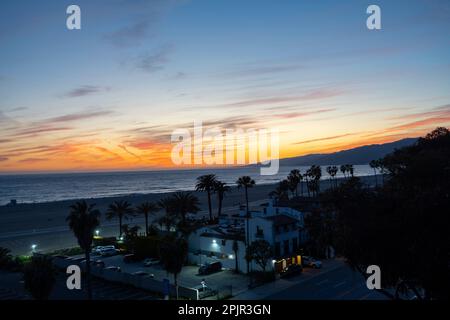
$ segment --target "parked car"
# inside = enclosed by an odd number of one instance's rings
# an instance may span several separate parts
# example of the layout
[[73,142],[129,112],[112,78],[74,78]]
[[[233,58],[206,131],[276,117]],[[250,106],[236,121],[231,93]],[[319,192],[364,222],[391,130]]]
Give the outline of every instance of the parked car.
[[105,268],[105,270],[109,270],[119,272],[121,272],[121,268],[117,266],[109,266]]
[[124,262],[127,263],[136,262],[137,260],[137,258],[135,254],[126,254],[123,259]]
[[92,262],[92,265],[95,266],[103,268],[105,267],[105,263],[101,260],[96,260]]
[[217,294],[217,291],[212,289],[211,288],[207,286],[199,285],[199,286],[192,288],[198,290],[199,295],[199,299],[202,299],[208,297],[213,296]]
[[286,278],[300,274],[303,270],[302,266],[297,264],[293,264],[288,266],[281,271],[280,276],[282,278]]
[[303,256],[302,258],[302,262],[303,266],[319,269],[322,267],[322,263],[320,260],[316,260],[315,258],[308,256]]
[[150,274],[144,271],[137,271],[133,273],[132,274],[132,275],[141,276],[150,276]]
[[147,258],[149,259],[145,259],[143,264],[144,264],[145,267],[148,267],[159,264],[160,262],[161,261],[157,258]]
[[217,272],[222,270],[222,266],[221,262],[214,262],[210,263],[207,263],[201,266],[198,271],[200,275],[205,275]]
[[100,256],[107,257],[117,255],[121,252],[120,251],[116,249],[104,249],[106,250],[102,250],[100,254],[102,255]]
[[93,248],[91,252],[94,254],[96,254],[100,255],[102,251],[107,250],[114,249],[114,250],[116,249],[114,245],[108,245],[106,246],[97,246]]

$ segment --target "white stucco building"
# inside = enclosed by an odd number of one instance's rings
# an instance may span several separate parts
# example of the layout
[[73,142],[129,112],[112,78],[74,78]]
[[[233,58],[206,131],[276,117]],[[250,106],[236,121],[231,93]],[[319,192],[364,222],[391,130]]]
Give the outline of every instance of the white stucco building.
[[[290,259],[297,256],[298,250],[305,239],[303,213],[288,207],[279,207],[274,204],[274,200],[262,205],[256,210],[251,209],[250,214],[248,235],[246,225],[246,211],[244,206],[238,212],[233,214],[220,216],[219,225],[201,227],[191,234],[189,240],[189,262],[200,265],[207,262],[220,261],[224,268],[234,269],[236,265],[237,258],[238,269],[243,273],[247,273],[247,264],[245,257],[246,239],[250,243],[256,240],[265,240],[271,245],[273,252],[273,261],[280,261],[284,258]],[[258,266],[253,262],[250,270],[258,270]],[[273,267],[274,263],[269,263],[269,267]]]

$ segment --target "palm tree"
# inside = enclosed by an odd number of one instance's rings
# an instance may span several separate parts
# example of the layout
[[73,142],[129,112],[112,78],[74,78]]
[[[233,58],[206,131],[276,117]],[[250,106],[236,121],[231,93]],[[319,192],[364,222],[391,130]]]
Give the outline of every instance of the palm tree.
[[196,213],[200,211],[198,198],[190,192],[178,192],[172,195],[172,203],[174,211],[175,209],[175,214],[180,214],[182,223],[184,226],[186,222],[186,217],[187,213]]
[[379,167],[379,162],[376,160],[371,160],[369,164],[372,169],[373,169],[374,173],[375,180],[376,184],[376,187],[378,187],[377,176],[377,171],[376,171]]
[[234,253],[235,257],[235,273],[239,273],[238,261],[238,257],[239,245],[237,240],[234,240],[233,242],[232,249]]
[[171,227],[175,225],[176,223],[176,213],[174,199],[174,198],[169,196],[164,198],[163,198],[158,201],[158,205],[160,208],[165,210],[165,215],[160,218],[159,221],[160,225],[164,225],[166,227],[167,231],[170,231]]
[[208,207],[210,219],[210,223],[211,222],[213,221],[212,214],[211,194],[214,190],[214,186],[216,181],[216,176],[213,174],[209,174],[207,175],[203,175],[197,178],[196,189],[198,191],[202,191],[207,192],[208,203]]
[[333,188],[333,184],[332,181],[335,180],[335,177],[338,171],[338,170],[337,166],[328,166],[326,169],[326,170],[330,177],[330,187]]
[[158,219],[158,222],[161,227],[164,226],[168,232],[172,230],[170,229],[176,225],[176,220],[174,216],[172,215],[165,215]]
[[146,236],[148,236],[149,225],[148,222],[149,215],[152,215],[158,212],[159,211],[159,207],[155,203],[151,202],[145,202],[136,207],[136,212],[140,214],[143,214],[145,218],[145,226]]
[[100,212],[94,208],[95,204],[88,205],[85,201],[81,201],[70,206],[70,211],[69,215],[66,219],[77,240],[80,247],[84,250],[86,262],[87,285],[88,299],[92,299],[92,294],[90,276],[90,253],[95,229],[100,225]]
[[312,177],[312,172],[311,168],[309,169],[305,172],[304,176],[306,183],[306,187],[308,195],[309,198],[311,196],[310,191],[311,184],[309,178]]
[[122,235],[122,227],[123,219],[127,219],[133,215],[134,211],[130,203],[126,201],[120,200],[121,201],[116,201],[110,205],[109,205],[108,209],[106,213],[106,218],[109,220],[113,219],[117,217],[119,220],[119,237],[123,236]]
[[279,200],[289,200],[288,192],[289,188],[289,182],[286,180],[281,180],[278,185],[275,189],[269,193],[269,196],[277,198]]
[[295,196],[298,196],[298,184],[300,183],[301,179],[301,174],[299,170],[297,169],[292,169],[287,178],[291,186],[295,191]]
[[174,284],[176,288],[176,298],[178,301],[178,285],[177,276],[181,271],[186,259],[188,252],[188,245],[186,240],[182,238],[176,238],[168,237],[161,242],[160,249],[160,255],[161,261],[165,270],[169,273],[173,274],[174,278]]
[[217,193],[218,201],[218,214],[219,218],[222,212],[222,208],[224,196],[226,193],[231,192],[231,188],[224,182],[219,181],[217,180],[214,185],[214,192]]
[[[251,177],[247,176],[242,176],[241,178],[240,176],[236,182],[238,186],[238,189],[243,188],[244,188],[245,192],[246,204],[246,238],[246,245],[248,248],[249,242],[249,220],[250,216],[249,205],[248,193],[248,189],[253,187],[255,184],[255,182]],[[250,263],[251,262],[247,261],[247,273],[249,273],[250,269]]]
[[347,166],[348,165],[341,165],[340,167],[340,171],[343,173],[344,177],[345,178],[346,178]]
[[354,166],[350,164],[348,164],[347,167],[347,171],[350,173],[351,177],[354,177]]
[[49,297],[56,281],[56,270],[55,270],[51,260],[48,256],[33,256],[30,262],[25,265],[23,274],[24,286],[26,290],[30,292],[34,299],[39,300],[47,300]]

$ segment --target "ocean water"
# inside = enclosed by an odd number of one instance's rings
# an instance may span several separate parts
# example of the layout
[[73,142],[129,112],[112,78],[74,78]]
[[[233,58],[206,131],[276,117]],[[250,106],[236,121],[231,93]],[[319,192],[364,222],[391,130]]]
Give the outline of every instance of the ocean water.
[[[194,190],[196,178],[200,175],[214,173],[221,180],[233,185],[239,176],[248,175],[252,177],[257,184],[272,184],[284,179],[294,167],[281,167],[277,175],[267,176],[261,176],[259,167],[244,167],[240,168],[208,169],[184,170],[115,172],[81,173],[35,174],[7,175],[0,175],[0,206],[9,203],[11,199],[16,199],[18,203],[32,203],[74,199],[91,198],[136,194],[159,193]],[[364,176],[373,174],[372,169],[367,165],[355,165],[355,176]],[[326,166],[322,166],[322,179],[327,179]],[[295,167],[303,173],[310,167]],[[337,177],[343,176],[339,171]]]

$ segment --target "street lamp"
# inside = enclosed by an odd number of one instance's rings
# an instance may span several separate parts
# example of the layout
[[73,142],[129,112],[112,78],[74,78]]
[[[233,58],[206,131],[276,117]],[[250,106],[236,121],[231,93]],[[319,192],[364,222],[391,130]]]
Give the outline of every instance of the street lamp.
[[32,244],[31,246],[32,252],[35,252],[37,247],[37,245],[36,244]]
[[95,230],[95,234],[97,238],[98,237],[100,232],[99,230]]

